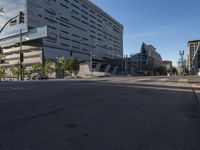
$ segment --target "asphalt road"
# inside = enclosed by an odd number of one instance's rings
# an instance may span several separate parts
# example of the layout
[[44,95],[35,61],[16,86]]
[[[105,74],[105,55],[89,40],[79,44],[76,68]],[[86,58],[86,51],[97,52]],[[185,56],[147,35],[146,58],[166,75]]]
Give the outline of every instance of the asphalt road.
[[[160,79],[155,78],[146,80],[131,78],[128,83],[118,82],[108,82],[107,80],[95,81],[50,81],[18,82],[8,82],[0,83],[0,150],[200,150],[200,119],[199,106],[195,95],[190,87],[181,86],[180,81],[185,81],[178,78]],[[154,84],[155,80],[159,80],[159,84]],[[165,84],[169,80],[171,84]]]

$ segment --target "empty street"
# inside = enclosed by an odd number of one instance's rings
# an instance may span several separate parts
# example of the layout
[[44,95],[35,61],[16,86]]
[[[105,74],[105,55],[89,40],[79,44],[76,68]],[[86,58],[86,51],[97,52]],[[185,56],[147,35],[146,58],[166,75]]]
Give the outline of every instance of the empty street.
[[0,149],[3,150],[200,150],[200,121],[199,106],[197,98],[189,82],[193,80],[182,77],[142,77],[120,78],[115,78],[105,78],[90,80],[61,80],[39,81],[15,82],[1,82],[0,87]]

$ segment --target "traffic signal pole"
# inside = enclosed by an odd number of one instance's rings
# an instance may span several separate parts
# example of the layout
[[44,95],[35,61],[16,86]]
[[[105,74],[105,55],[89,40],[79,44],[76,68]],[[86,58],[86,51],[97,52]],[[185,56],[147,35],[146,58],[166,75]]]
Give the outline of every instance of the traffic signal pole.
[[[24,56],[22,46],[22,35],[23,37],[22,31],[22,27],[20,24],[20,80],[23,81],[24,79],[23,70],[23,66]],[[20,11],[19,14],[19,24],[25,23],[24,22],[24,15],[25,15],[23,11]]]
[[20,80],[23,81],[23,63],[22,65],[23,61],[23,56],[22,43],[22,27],[20,30]]

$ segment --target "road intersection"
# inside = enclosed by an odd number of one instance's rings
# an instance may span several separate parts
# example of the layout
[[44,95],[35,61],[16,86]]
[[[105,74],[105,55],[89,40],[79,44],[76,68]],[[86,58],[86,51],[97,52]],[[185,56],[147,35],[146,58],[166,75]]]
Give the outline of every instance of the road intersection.
[[199,104],[191,85],[199,80],[183,77],[112,77],[110,78],[85,79],[65,80],[34,81],[20,82],[5,82],[0,84],[0,149],[7,150],[64,150],[160,150],[200,150],[200,121]]

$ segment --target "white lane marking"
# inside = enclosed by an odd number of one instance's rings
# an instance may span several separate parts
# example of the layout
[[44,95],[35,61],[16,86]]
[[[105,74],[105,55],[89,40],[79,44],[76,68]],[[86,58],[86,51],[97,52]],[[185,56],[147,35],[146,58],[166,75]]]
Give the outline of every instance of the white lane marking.
[[0,87],[0,91],[3,90],[31,90],[33,88],[31,87]]
[[162,81],[160,82],[165,81],[166,81],[170,78],[162,78],[160,79],[156,80],[158,81]]

